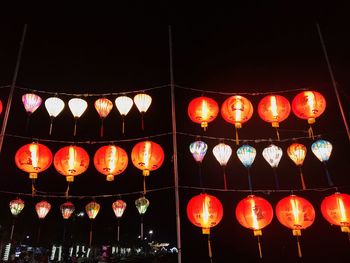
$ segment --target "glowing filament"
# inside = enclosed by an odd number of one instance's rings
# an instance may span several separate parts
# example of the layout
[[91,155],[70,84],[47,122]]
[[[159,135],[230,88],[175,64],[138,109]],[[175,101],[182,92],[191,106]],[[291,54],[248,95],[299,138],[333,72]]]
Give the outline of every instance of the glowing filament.
[[110,148],[109,146],[109,151],[110,149],[108,156],[109,157],[108,164],[108,170],[110,171],[114,171],[115,167],[116,159],[115,161],[116,157],[115,159],[117,153],[116,152],[116,147],[112,146]]
[[38,165],[39,158],[38,153],[38,145],[36,144],[31,144],[29,147],[29,149],[31,156],[32,165],[34,169],[38,169],[39,168]]
[[298,204],[297,200],[293,199],[291,199],[292,213],[293,211],[294,221],[294,225],[296,226],[300,226],[299,217],[299,211]]
[[253,228],[256,230],[260,229],[259,228],[259,224],[257,218],[256,212],[256,208],[254,199],[250,199],[251,207],[251,214],[253,222]]
[[203,204],[203,222],[205,226],[210,227],[208,226],[209,220],[209,206],[210,198],[206,197],[205,197]]
[[346,212],[343,201],[341,198],[337,198],[337,201],[339,208],[341,216],[341,222],[344,223],[342,222],[347,222]]
[[201,113],[202,115],[202,119],[205,120],[208,118],[208,108],[206,100],[202,100],[202,109]]
[[149,166],[150,154],[151,146],[150,142],[146,142],[145,144],[145,148],[143,154],[143,159],[144,165],[146,168],[150,168],[147,166]]
[[76,153],[74,147],[70,147],[69,150],[69,158],[68,162],[69,170],[70,172],[74,172],[76,170],[74,169],[75,163],[75,155]]
[[240,98],[237,98],[237,99],[234,104],[234,108],[236,117],[236,121],[238,121],[238,122],[242,120],[242,118],[243,104]]
[[315,107],[316,106],[315,103],[315,97],[313,93],[314,92],[306,92],[305,95],[306,95],[307,103],[309,107],[311,115],[312,114],[314,114],[316,110]]
[[277,105],[276,98],[275,96],[271,96],[271,111],[273,115],[274,118],[277,119],[278,119]]

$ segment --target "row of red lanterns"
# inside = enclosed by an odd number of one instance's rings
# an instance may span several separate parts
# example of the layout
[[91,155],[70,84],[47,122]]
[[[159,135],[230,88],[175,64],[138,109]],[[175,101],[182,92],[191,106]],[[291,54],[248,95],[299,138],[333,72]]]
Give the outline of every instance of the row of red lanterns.
[[[297,238],[298,252],[298,256],[302,257],[300,245],[298,237],[301,236],[301,230],[305,229],[311,226],[315,219],[315,210],[311,203],[306,199],[292,194],[280,200],[275,207],[275,211],[278,221],[284,226],[291,229],[293,234]],[[262,235],[262,229],[269,225],[273,218],[274,212],[270,203],[266,199],[254,195],[250,195],[239,202],[236,207],[235,213],[237,221],[244,227],[253,230],[254,234],[258,239],[259,254],[262,258],[262,251],[259,237]],[[209,257],[213,256],[212,255],[209,235],[211,228],[219,224],[223,217],[223,207],[219,199],[212,195],[203,193],[191,198],[187,205],[187,216],[191,223],[198,227],[202,228],[202,233],[208,235],[208,241]],[[321,212],[323,216],[331,225],[335,225],[340,227],[342,232],[347,232],[350,238],[350,195],[337,192],[324,198],[321,204]]]
[[[309,133],[311,138],[313,135],[311,126],[321,114],[325,111],[326,105],[326,101],[323,95],[316,91],[309,90],[298,93],[293,99],[291,106],[287,98],[280,95],[268,95],[261,99],[258,105],[258,113],[261,119],[267,122],[271,123],[272,127],[279,128],[279,123],[287,119],[291,111],[299,118],[307,120],[310,125]],[[225,121],[235,125],[236,131],[236,138],[238,144],[238,136],[237,129],[241,128],[243,123],[247,122],[252,117],[254,109],[252,104],[245,96],[235,95],[226,99],[221,106],[221,115]],[[219,113],[219,105],[214,99],[202,96],[194,99],[188,104],[188,114],[192,122],[199,123],[205,130],[209,123],[215,120]]]

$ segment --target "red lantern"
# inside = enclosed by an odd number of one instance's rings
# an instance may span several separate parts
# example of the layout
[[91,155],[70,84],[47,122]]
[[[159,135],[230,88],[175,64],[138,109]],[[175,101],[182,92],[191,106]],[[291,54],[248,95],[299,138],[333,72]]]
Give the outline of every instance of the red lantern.
[[217,116],[219,111],[219,107],[217,102],[216,101],[212,99],[207,97],[202,96],[194,99],[189,103],[188,108],[188,114],[191,120],[196,123],[200,123],[202,128],[204,128],[205,131],[208,126],[208,123],[214,121]]
[[284,198],[279,201],[276,206],[276,215],[279,222],[283,225],[293,230],[293,235],[297,237],[298,252],[298,256],[302,257],[300,245],[298,237],[301,236],[301,230],[307,228],[312,225],[315,219],[315,212],[314,208],[311,203],[307,200],[303,198],[299,197],[295,195],[291,195]]
[[251,102],[246,98],[242,96],[236,95],[237,96],[232,96],[226,99],[222,105],[221,108],[221,114],[225,121],[234,124],[236,129],[236,144],[238,145],[239,143],[238,138],[238,134],[237,129],[241,128],[243,123],[247,122],[252,116],[253,112],[253,107]]
[[333,194],[324,198],[321,204],[321,211],[323,216],[329,223],[333,225],[340,226],[342,232],[347,232],[350,238],[350,195],[337,192]]
[[116,217],[119,218],[121,218],[125,210],[127,205],[126,204],[124,201],[119,199],[119,200],[116,201],[112,204],[112,208],[114,212]]
[[67,202],[63,203],[60,207],[61,212],[64,219],[66,219],[66,220],[70,218],[75,209],[75,207],[73,203],[71,202]]
[[3,109],[3,105],[1,99],[0,101],[0,116],[1,114]]
[[289,101],[285,97],[278,95],[270,95],[266,96],[259,102],[258,107],[258,113],[261,119],[272,124],[272,127],[276,128],[277,134],[278,140],[279,138],[279,134],[277,128],[279,127],[279,123],[283,121],[288,118],[289,114],[290,114],[291,108]]
[[96,169],[101,173],[107,176],[107,181],[113,181],[115,175],[121,174],[127,167],[128,163],[128,156],[125,150],[117,146],[111,145],[103,146],[96,151],[94,158],[94,164]]
[[310,123],[309,133],[310,137],[313,137],[313,132],[311,126],[311,124],[315,123],[317,117],[318,117],[325,111],[326,105],[326,101],[323,95],[318,92],[314,91],[303,91],[295,96],[292,102],[292,109],[294,114],[299,118],[308,120],[309,125]]
[[49,204],[47,201],[42,201],[38,203],[37,203],[35,207],[37,214],[39,218],[40,219],[44,219],[47,215],[49,212],[51,208],[50,202]]
[[239,202],[236,208],[236,219],[243,227],[251,229],[254,231],[254,236],[257,236],[258,241],[258,245],[260,258],[262,258],[262,253],[260,241],[260,237],[262,234],[261,228],[262,229],[270,224],[273,218],[273,209],[271,205],[268,201],[263,198],[254,195],[250,195]]
[[54,157],[54,164],[55,168],[58,172],[66,177],[67,182],[74,182],[74,176],[80,175],[86,171],[89,165],[89,157],[87,152],[83,148],[78,146],[73,145],[64,147],[57,151]]
[[34,143],[27,144],[21,147],[16,153],[15,158],[15,162],[18,168],[24,171],[29,173],[29,179],[37,179],[38,173],[46,170],[51,165],[52,161],[52,154],[49,148],[42,144],[37,143],[33,142]]

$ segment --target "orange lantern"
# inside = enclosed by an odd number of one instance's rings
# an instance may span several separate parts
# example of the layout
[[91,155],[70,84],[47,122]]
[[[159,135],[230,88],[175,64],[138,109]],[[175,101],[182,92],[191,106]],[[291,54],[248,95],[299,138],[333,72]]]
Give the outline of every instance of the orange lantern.
[[29,173],[29,179],[37,179],[38,173],[46,170],[51,165],[52,161],[52,154],[49,148],[42,144],[34,142],[33,143],[27,144],[21,147],[16,153],[15,158],[15,162],[18,168],[24,171]]
[[313,138],[313,133],[311,125],[315,122],[317,117],[318,117],[325,111],[326,105],[326,101],[324,97],[321,93],[314,91],[303,91],[295,96],[292,102],[292,109],[294,114],[299,118],[308,120],[310,126],[309,131],[309,136]]
[[133,165],[137,168],[141,170],[144,177],[144,194],[146,191],[145,176],[149,176],[150,172],[155,170],[159,168],[162,164],[164,160],[164,151],[160,145],[152,141],[143,141],[136,144],[133,148],[131,154],[131,158]]
[[292,143],[287,149],[287,153],[290,158],[297,166],[298,167],[301,181],[302,189],[304,190],[307,188],[306,187],[303,174],[302,172],[302,168],[301,168],[305,159],[307,151],[307,147],[302,144],[296,143]]
[[284,198],[279,201],[276,206],[276,215],[279,222],[283,225],[293,230],[293,235],[296,236],[298,249],[298,256],[302,257],[300,245],[298,236],[301,236],[301,230],[307,228],[312,225],[315,219],[315,212],[314,208],[311,203],[307,200],[303,198],[299,197],[295,195],[291,195]]
[[80,175],[86,171],[89,165],[89,158],[88,153],[81,147],[72,145],[64,147],[57,151],[54,157],[54,165],[57,172],[65,176],[68,183],[74,181],[74,176]]
[[270,224],[273,218],[273,209],[271,205],[268,201],[263,198],[254,195],[250,195],[239,202],[236,208],[235,215],[236,213],[236,218],[241,225],[246,228],[252,229],[254,232],[254,236],[257,236],[258,241],[258,245],[260,258],[262,258],[262,253],[260,241],[260,237],[262,234],[261,228],[262,229]]
[[93,201],[92,201],[85,206],[85,210],[88,216],[91,221],[90,226],[89,243],[90,248],[92,244],[93,230],[93,222],[99,212],[100,208],[100,206],[97,202]]
[[238,132],[237,130],[242,127],[242,124],[248,121],[252,116],[253,112],[253,108],[252,103],[246,98],[242,96],[236,95],[230,97],[225,100],[221,107],[221,114],[225,121],[234,124],[236,129],[236,142],[237,146],[239,143],[238,136]]
[[194,99],[189,103],[188,108],[188,115],[192,121],[196,123],[200,123],[202,128],[204,128],[205,131],[208,126],[208,123],[214,121],[217,116],[219,111],[219,107],[217,102],[214,100],[208,97],[201,96]]
[[212,259],[212,254],[210,240],[210,228],[215,226],[219,224],[223,216],[223,207],[220,201],[214,196],[204,193],[195,196],[191,198],[187,205],[187,216],[191,223],[197,226],[202,228],[202,233],[208,235],[208,246],[209,258]]
[[283,121],[288,118],[289,114],[290,114],[291,108],[289,101],[285,97],[278,95],[270,95],[266,96],[259,102],[258,107],[258,113],[261,119],[272,124],[272,127],[276,128],[276,129],[278,140],[280,139],[278,131],[279,123]]
[[94,104],[95,108],[101,119],[101,125],[100,132],[100,136],[103,137],[104,130],[103,127],[103,122],[104,120],[108,115],[111,111],[113,107],[113,104],[109,99],[105,98],[100,98],[96,100]]
[[340,226],[342,232],[348,233],[350,238],[350,195],[337,192],[333,194],[324,198],[321,204],[321,211],[323,216],[329,223],[333,225]]
[[117,146],[111,145],[103,146],[97,150],[94,156],[94,164],[96,169],[101,173],[107,176],[107,181],[113,181],[115,175],[121,174],[127,167],[128,163],[128,156],[125,150]]

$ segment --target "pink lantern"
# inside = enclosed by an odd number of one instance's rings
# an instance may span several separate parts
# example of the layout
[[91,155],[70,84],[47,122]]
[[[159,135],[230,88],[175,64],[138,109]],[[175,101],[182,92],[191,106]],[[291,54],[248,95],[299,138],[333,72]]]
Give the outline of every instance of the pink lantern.
[[47,201],[42,201],[38,203],[37,203],[35,207],[37,214],[39,218],[40,219],[44,219],[47,215],[49,212],[51,208],[50,202],[49,204]]
[[26,111],[29,115],[35,112],[40,106],[42,102],[42,101],[41,97],[35,94],[31,93],[27,93],[22,96],[22,101]]

